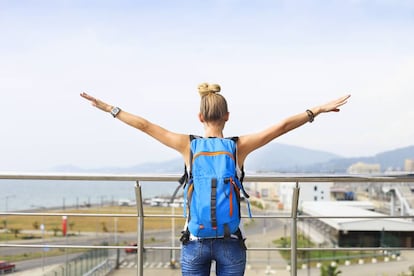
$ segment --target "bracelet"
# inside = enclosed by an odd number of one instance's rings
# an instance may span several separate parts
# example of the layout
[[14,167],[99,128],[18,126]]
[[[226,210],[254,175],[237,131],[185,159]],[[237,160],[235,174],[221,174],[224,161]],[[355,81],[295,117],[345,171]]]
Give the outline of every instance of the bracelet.
[[315,116],[313,112],[311,110],[307,109],[306,112],[308,116],[308,122],[312,123],[314,120]]

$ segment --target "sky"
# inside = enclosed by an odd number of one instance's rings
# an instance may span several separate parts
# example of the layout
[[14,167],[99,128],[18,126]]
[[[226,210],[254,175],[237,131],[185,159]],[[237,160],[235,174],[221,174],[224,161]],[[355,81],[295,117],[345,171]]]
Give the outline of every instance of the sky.
[[164,161],[179,157],[178,153],[93,107],[78,95],[83,91],[132,113],[137,114],[172,131],[183,133],[203,134],[203,128],[197,117],[199,105],[198,84],[203,82],[218,83],[229,103],[230,119],[225,130],[225,136],[241,135],[259,131],[289,116],[348,94],[353,96],[340,112],[320,114],[312,124],[307,124],[273,141],[337,154],[345,157],[366,156],[414,144],[414,109],[414,1],[392,0],[295,1],[281,0],[191,0],[186,1],[80,0],[0,0],[0,91],[1,95],[0,138],[0,171],[31,171],[44,170],[62,165],[72,165],[84,168],[108,166],[126,167],[148,162]]

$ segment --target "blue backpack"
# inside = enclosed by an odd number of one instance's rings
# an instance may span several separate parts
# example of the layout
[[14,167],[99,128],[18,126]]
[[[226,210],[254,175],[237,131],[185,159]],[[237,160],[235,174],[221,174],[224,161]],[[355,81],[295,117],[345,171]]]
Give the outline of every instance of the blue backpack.
[[249,197],[242,186],[243,173],[238,177],[237,170],[236,151],[237,137],[227,138],[206,138],[190,135],[190,169],[187,175],[187,168],[181,181],[187,183],[184,187],[184,216],[187,216],[186,212],[188,207],[187,230],[194,236],[200,238],[214,238],[229,237],[233,234],[240,236],[239,226],[241,218],[240,207],[240,192],[242,192],[247,199]]

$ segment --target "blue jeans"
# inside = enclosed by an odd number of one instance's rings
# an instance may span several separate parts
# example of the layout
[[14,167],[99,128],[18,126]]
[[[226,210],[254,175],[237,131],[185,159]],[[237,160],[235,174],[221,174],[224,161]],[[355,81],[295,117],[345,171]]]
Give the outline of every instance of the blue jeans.
[[216,262],[216,276],[242,276],[244,273],[246,262],[246,251],[239,239],[230,238],[228,239],[206,239],[189,241],[182,246],[181,255],[181,268],[183,276],[209,276],[210,274],[211,264],[213,260]]

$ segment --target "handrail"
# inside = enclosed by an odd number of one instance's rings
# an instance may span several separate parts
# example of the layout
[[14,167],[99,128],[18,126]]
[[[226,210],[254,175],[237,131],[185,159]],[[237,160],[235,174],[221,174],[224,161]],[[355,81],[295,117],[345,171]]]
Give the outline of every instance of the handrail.
[[[36,173],[0,172],[0,179],[18,180],[16,179],[27,180],[75,180],[98,181],[150,181],[161,181],[168,182],[177,181],[182,175],[174,174],[157,175],[149,174],[101,174],[69,173]],[[414,182],[414,174],[406,173],[402,173],[400,174],[368,175],[302,175],[280,174],[248,175],[245,176],[244,181],[247,182],[326,182],[390,182]]]
[[[61,245],[39,244],[16,244],[7,243],[3,244],[0,244],[0,247],[19,248],[59,248],[82,249],[100,249],[104,248],[109,249],[136,249],[136,246],[120,246],[104,245],[106,246],[98,245]],[[302,251],[316,251],[314,250],[323,251],[374,251],[389,250],[390,247],[322,247],[318,248],[308,247],[296,248]],[[250,248],[249,246],[248,251],[289,251],[293,249],[284,247],[254,247]],[[145,249],[168,250],[177,250],[181,248],[178,246],[174,247],[168,246],[146,246]],[[391,247],[394,251],[410,251],[414,249],[409,247]]]
[[[128,217],[137,217],[137,225],[138,229],[137,238],[137,247],[133,246],[98,246],[76,245],[25,245],[8,243],[4,244],[0,243],[0,247],[15,247],[84,248],[90,249],[103,248],[115,249],[138,248],[137,261],[137,275],[143,275],[143,259],[144,217],[182,217],[178,215],[145,215],[143,211],[141,188],[140,182],[145,181],[159,181],[168,182],[177,181],[181,175],[174,175],[112,174],[86,174],[72,173],[68,174],[56,173],[29,173],[7,172],[0,172],[0,179],[17,180],[72,180],[95,181],[132,181],[136,182],[135,189],[137,204],[137,214],[89,214],[69,213],[21,212],[0,212],[0,215],[60,216],[63,214],[73,216]],[[268,215],[264,216],[258,215],[257,218],[282,218],[291,219],[291,234],[292,238],[291,243],[291,248],[280,248],[276,247],[270,248],[248,248],[253,251],[264,250],[271,251],[282,250],[291,251],[291,275],[296,275],[297,263],[297,250],[306,251],[311,251],[315,250],[324,251],[337,251],[358,250],[362,251],[379,250],[388,250],[390,247],[354,247],[348,248],[344,247],[338,248],[298,248],[296,238],[297,232],[297,219],[304,219],[327,218],[374,218],[378,219],[389,218],[414,218],[414,216],[336,216],[314,216],[298,215],[299,182],[303,183],[316,182],[354,182],[361,183],[376,182],[383,183],[414,182],[414,174],[367,175],[291,175],[287,174],[279,175],[246,175],[245,182],[296,182],[294,190],[292,205],[292,211],[290,215],[280,216],[274,216]],[[145,247],[149,249],[170,250],[177,250],[181,248],[172,246],[170,247]],[[400,247],[392,247],[393,250],[412,250],[412,248]]]
[[[134,218],[138,216],[135,214],[122,214],[112,213],[108,214],[96,213],[89,213],[85,214],[79,213],[62,212],[56,213],[27,212],[11,212],[0,212],[0,215],[33,216],[60,216],[64,215],[68,216],[91,217],[119,217]],[[317,216],[301,215],[297,215],[297,219],[306,219],[325,218],[329,219],[346,218],[356,218],[360,219],[371,218],[414,218],[414,215],[406,216],[390,216],[386,215],[380,216]],[[143,218],[182,218],[182,215],[161,214],[157,214],[145,215],[144,213]],[[292,217],[290,216],[265,215],[254,215],[254,218],[262,219],[269,218],[278,218],[287,219]],[[251,218],[246,215],[242,215],[242,218]]]

